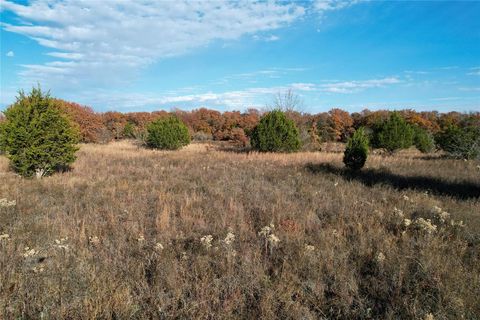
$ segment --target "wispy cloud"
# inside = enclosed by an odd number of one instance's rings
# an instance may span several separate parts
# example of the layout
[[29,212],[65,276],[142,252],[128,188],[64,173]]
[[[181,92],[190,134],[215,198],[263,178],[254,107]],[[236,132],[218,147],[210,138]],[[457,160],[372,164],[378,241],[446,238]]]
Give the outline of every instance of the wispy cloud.
[[480,76],[480,67],[473,67],[475,68],[470,68],[470,72],[467,73],[467,75]]
[[266,36],[260,35],[254,35],[253,38],[254,40],[270,42],[281,40],[279,39],[281,38],[275,35],[264,35]]
[[275,95],[291,89],[301,96],[305,95],[318,93],[341,94],[354,94],[372,88],[380,88],[395,84],[401,81],[395,78],[384,78],[359,81],[352,81],[324,83],[319,84],[311,83],[292,83],[278,86],[264,87],[253,87],[241,90],[236,90],[220,92],[207,91],[194,94],[185,94],[185,92],[189,92],[191,88],[168,92],[158,93],[136,93],[91,91],[82,93],[83,98],[82,103],[98,106],[108,109],[117,109],[129,111],[141,108],[153,110],[160,109],[169,109],[173,107],[178,107],[182,109],[189,109],[201,107],[207,107],[225,110],[241,110],[251,107],[259,108],[264,107],[270,103]]
[[430,71],[414,70],[405,70],[404,73],[407,74],[412,74],[423,75],[431,73]]
[[314,9],[320,12],[322,12],[336,10],[342,9],[350,6],[357,3],[361,2],[363,0],[315,0],[314,3]]
[[[206,46],[216,40],[227,41],[236,40],[245,35],[252,35],[266,41],[280,41],[279,37],[271,32],[289,25],[303,16],[307,11],[321,13],[346,7],[358,1],[317,1],[313,3],[275,1],[189,1],[185,0],[171,1],[114,1],[40,0],[23,5],[12,1],[3,0],[2,9],[18,15],[18,23],[2,23],[1,27],[6,31],[22,34],[34,40],[42,46],[53,49],[46,54],[59,60],[52,63],[24,65],[24,69],[20,75],[25,84],[45,80],[48,87],[75,87],[79,82],[88,83],[93,87],[115,82],[119,79],[132,79],[147,66],[162,59],[183,54],[198,48]],[[63,62],[68,64],[54,64]]]
[[401,80],[395,77],[386,77],[388,78],[375,79],[359,81],[353,81],[335,82],[323,84],[320,87],[322,91],[333,93],[340,93],[345,94],[354,93],[362,91],[366,89],[384,87],[390,85],[397,84],[401,82]]
[[[200,1],[155,1],[151,2],[135,1],[116,2],[112,1],[80,1],[70,0],[60,1],[40,0],[27,5],[23,5],[7,1],[2,1],[2,8],[15,13],[26,24],[16,24],[2,23],[2,28],[7,31],[22,34],[33,39],[43,46],[54,49],[47,55],[67,61],[68,65],[35,64],[25,65],[21,75],[26,82],[43,80],[57,84],[69,85],[73,79],[88,80],[95,86],[99,82],[130,77],[143,68],[158,60],[185,53],[193,49],[207,45],[214,40],[235,40],[246,34],[254,34],[271,31],[287,25],[305,14],[305,8],[295,3],[260,2]],[[265,39],[271,41],[279,40],[277,36],[271,35]]]
[[15,55],[13,51],[8,51],[6,54],[7,57],[14,57],[14,55]]
[[282,67],[273,67],[260,70],[248,72],[234,74],[226,76],[212,82],[211,84],[216,85],[221,84],[225,84],[238,80],[245,81],[251,83],[255,83],[259,80],[268,79],[279,79],[285,76],[290,75],[296,73],[300,73],[308,70],[307,68],[299,67],[292,67],[288,68]]
[[459,90],[461,91],[474,92],[478,92],[480,91],[480,87],[460,87]]

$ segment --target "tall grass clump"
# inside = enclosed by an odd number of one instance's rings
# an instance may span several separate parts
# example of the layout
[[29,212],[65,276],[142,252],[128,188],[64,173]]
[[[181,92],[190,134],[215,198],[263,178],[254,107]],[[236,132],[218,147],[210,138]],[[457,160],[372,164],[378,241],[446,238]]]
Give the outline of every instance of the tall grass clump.
[[187,126],[182,121],[177,118],[172,116],[172,117],[165,118],[156,120],[150,123],[147,128],[147,136],[146,140],[147,146],[157,149],[170,150],[176,150],[190,143],[190,135]]
[[16,172],[25,177],[35,176],[40,177],[46,176],[58,171],[67,169],[76,159],[75,153],[78,149],[76,145],[78,141],[78,133],[63,113],[55,105],[54,101],[48,93],[43,93],[40,88],[33,88],[29,95],[25,95],[23,91],[19,92],[16,102],[4,111],[6,120],[0,124],[0,147],[5,153],[10,161],[10,165]]
[[252,133],[251,140],[251,145],[253,149],[264,152],[294,152],[299,150],[301,146],[300,135],[299,131],[294,122],[286,117],[285,113],[279,110],[273,110],[262,117],[259,124],[255,128]]
[[356,171],[361,169],[364,165],[367,159],[369,145],[368,138],[362,126],[361,128],[357,129],[351,138],[348,140],[344,155],[343,161],[346,167],[352,170]]

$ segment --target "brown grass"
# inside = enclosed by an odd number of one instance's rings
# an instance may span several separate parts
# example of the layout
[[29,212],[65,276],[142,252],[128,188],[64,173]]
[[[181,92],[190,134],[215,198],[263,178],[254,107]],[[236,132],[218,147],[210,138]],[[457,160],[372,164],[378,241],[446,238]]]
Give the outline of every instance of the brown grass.
[[[476,319],[480,317],[480,205],[478,194],[480,183],[479,163],[450,160],[436,156],[425,160],[419,153],[408,151],[392,157],[371,156],[364,171],[358,175],[343,172],[340,153],[259,154],[218,151],[214,145],[194,144],[178,152],[165,152],[142,149],[129,142],[119,142],[106,145],[82,145],[72,171],[40,180],[25,180],[10,172],[5,158],[0,157],[0,197],[18,201],[16,206],[0,208],[0,234],[8,234],[10,239],[0,239],[0,318],[90,319],[199,318],[287,318],[296,319],[339,318],[422,319],[430,314],[439,319]],[[431,235],[414,224],[405,228],[404,219],[429,218],[438,227]],[[276,246],[258,232],[269,224],[276,225],[272,232],[281,240]],[[432,211],[434,205],[450,213],[451,217],[443,224]],[[207,249],[199,239],[206,235],[213,235],[212,247]],[[230,229],[236,236],[231,246],[222,242]],[[464,221],[465,227],[451,226],[450,219]],[[33,248],[38,252],[24,258],[25,247]]]

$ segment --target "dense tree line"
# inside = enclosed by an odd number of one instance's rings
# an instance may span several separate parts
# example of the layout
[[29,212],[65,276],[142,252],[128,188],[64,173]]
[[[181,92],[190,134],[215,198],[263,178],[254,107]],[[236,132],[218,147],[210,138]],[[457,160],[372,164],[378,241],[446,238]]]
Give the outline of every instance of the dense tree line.
[[276,109],[265,112],[250,108],[245,112],[234,111],[222,112],[203,108],[191,111],[175,110],[171,112],[162,111],[125,113],[113,112],[97,113],[89,107],[53,98],[34,88],[28,96],[21,92],[15,103],[0,116],[0,150],[10,158],[12,167],[21,174],[27,176],[38,175],[43,176],[67,167],[75,160],[76,142],[93,143],[107,142],[116,139],[136,138],[153,148],[174,150],[188,144],[192,138],[199,140],[221,140],[234,141],[245,147],[249,140],[253,150],[272,152],[293,152],[317,145],[321,142],[347,142],[344,161],[349,169],[358,170],[365,164],[369,147],[380,148],[391,154],[399,150],[414,146],[422,152],[432,152],[436,147],[457,158],[472,159],[480,157],[480,113],[459,113],[417,112],[412,110],[390,111],[365,111],[351,114],[338,108],[314,115],[299,112],[290,107],[293,95],[279,96]]
[[[153,121],[174,115],[187,126],[190,136],[195,140],[210,140],[233,141],[245,146],[248,142],[265,111],[250,108],[243,112],[237,111],[231,111],[221,112],[204,108],[188,111],[176,110],[172,111],[138,112],[123,113],[112,111],[101,113],[95,112],[92,108],[54,98],[54,104],[69,117],[80,132],[80,141],[87,143],[104,143],[118,139],[135,138],[145,140],[147,125]],[[301,144],[304,149],[318,149],[321,142],[346,142],[358,128],[363,127],[372,140],[372,147],[381,147],[372,134],[385,124],[393,111],[384,110],[372,111],[366,109],[360,112],[350,113],[339,108],[335,108],[329,111],[316,114],[303,113],[289,109],[285,110],[286,116],[294,122],[299,131]],[[435,111],[419,112],[412,110],[402,110],[397,113],[414,131],[412,142],[406,141],[407,146],[413,144],[421,150],[429,151],[433,150],[433,137],[442,137],[443,132],[452,132],[456,129],[468,128],[469,132],[475,132],[475,128],[480,128],[480,112],[470,113],[462,113],[456,112],[440,113]],[[391,151],[392,143],[386,148]],[[0,122],[4,117],[0,113]]]
[[[112,111],[101,113],[96,112],[89,107],[66,101],[55,99],[56,104],[64,111],[79,128],[82,142],[90,143],[107,142],[111,140],[118,139],[141,137],[146,130],[148,124],[157,119],[174,115],[185,123],[193,139],[230,140],[245,143],[251,135],[265,111],[251,108],[243,112],[237,111],[231,111],[221,112],[204,108],[197,109],[190,111],[175,110],[170,112],[164,111],[123,113]],[[346,142],[356,129],[364,126],[368,132],[388,119],[393,111],[385,110],[371,111],[367,109],[360,112],[350,113],[339,108],[335,108],[329,111],[316,114],[311,114],[288,110],[285,112],[288,118],[293,120],[299,130],[303,140],[318,140],[318,142]],[[480,126],[480,112],[468,113],[453,112],[441,113],[434,111],[420,112],[409,110],[396,111],[411,127],[423,129],[431,135],[435,135],[449,127],[471,127]],[[0,122],[3,117],[0,113]]]

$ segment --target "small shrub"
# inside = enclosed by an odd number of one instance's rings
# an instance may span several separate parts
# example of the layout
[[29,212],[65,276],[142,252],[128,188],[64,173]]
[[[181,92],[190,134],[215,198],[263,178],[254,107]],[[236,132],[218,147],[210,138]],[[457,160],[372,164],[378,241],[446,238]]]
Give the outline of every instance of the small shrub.
[[414,142],[413,142],[416,148],[423,153],[429,153],[433,151],[435,147],[435,142],[432,135],[427,131],[426,130],[419,127],[414,127]]
[[6,121],[0,125],[0,144],[10,161],[11,167],[22,176],[29,177],[34,175],[41,177],[49,175],[56,171],[63,170],[75,161],[75,153],[78,149],[76,145],[79,135],[66,117],[55,105],[54,99],[47,94],[42,93],[40,89],[33,88],[31,92],[27,97],[21,90],[16,102],[5,111]]
[[135,125],[130,122],[127,122],[124,127],[123,132],[123,137],[128,139],[132,139],[136,138],[136,129]]
[[284,112],[277,110],[273,110],[262,117],[259,124],[255,128],[252,133],[251,140],[251,144],[253,149],[264,152],[293,152],[298,151],[301,146],[299,131],[292,120],[287,118]]
[[471,126],[462,128],[455,125],[451,125],[435,136],[435,141],[439,148],[456,158],[469,159],[473,159],[480,156],[480,128]]
[[385,149],[391,154],[400,149],[406,149],[412,146],[413,142],[414,134],[414,130],[412,126],[408,124],[402,116],[397,112],[393,112],[387,120],[375,126],[374,130],[375,140],[374,146]]
[[177,118],[172,116],[167,118],[159,119],[150,123],[147,128],[147,137],[146,141],[148,146],[152,148],[171,150],[176,150],[190,143],[190,135],[187,126],[182,121]]
[[351,138],[348,140],[344,155],[343,161],[347,168],[354,170],[360,170],[364,165],[367,159],[368,153],[368,149],[369,145],[368,138],[365,132],[363,126],[362,128],[357,129]]

